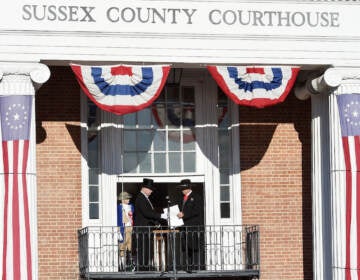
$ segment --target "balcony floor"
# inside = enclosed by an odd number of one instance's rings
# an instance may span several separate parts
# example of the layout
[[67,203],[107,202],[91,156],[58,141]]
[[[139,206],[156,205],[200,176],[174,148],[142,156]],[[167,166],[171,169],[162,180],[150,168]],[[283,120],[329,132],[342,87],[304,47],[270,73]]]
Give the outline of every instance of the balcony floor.
[[259,270],[242,270],[240,271],[195,271],[190,273],[183,271],[177,271],[176,273],[172,271],[168,272],[154,271],[148,271],[126,272],[95,272],[89,273],[83,276],[83,279],[137,279],[141,278],[152,279],[171,279],[184,278],[182,279],[191,278],[215,278],[236,277],[236,279],[259,279]]

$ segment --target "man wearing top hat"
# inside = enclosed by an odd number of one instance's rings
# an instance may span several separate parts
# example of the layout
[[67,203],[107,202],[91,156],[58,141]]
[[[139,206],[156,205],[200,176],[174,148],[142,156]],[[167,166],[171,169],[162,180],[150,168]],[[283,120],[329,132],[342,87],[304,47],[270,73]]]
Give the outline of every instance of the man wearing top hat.
[[149,198],[152,193],[155,189],[154,182],[152,179],[144,178],[142,183],[140,192],[137,197],[135,201],[134,226],[136,226],[137,240],[137,264],[139,270],[150,270],[151,259],[153,254],[152,232],[155,226],[160,225],[161,218],[161,214],[155,211],[153,206]]
[[203,201],[201,197],[197,194],[192,191],[192,182],[188,179],[183,179],[177,187],[183,194],[183,198],[179,205],[180,212],[177,215],[178,217],[183,219],[184,225],[181,229],[181,246],[185,256],[186,270],[190,272],[193,269],[197,270],[202,269],[202,265],[204,264],[203,257],[203,236],[204,232],[203,221]]

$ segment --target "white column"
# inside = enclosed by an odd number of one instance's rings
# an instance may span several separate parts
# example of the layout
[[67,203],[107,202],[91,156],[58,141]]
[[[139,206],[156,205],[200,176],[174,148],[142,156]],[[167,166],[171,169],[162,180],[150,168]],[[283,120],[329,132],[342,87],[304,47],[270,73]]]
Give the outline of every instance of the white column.
[[314,95],[311,100],[312,104],[312,214],[313,236],[313,263],[314,279],[325,280],[331,279],[331,237],[330,233],[331,229],[330,220],[330,208],[329,155],[328,151],[329,147],[329,119],[328,117],[329,95]]
[[[50,76],[50,72],[47,66],[39,63],[0,63],[0,96],[21,95],[27,95],[34,96],[36,91],[42,84],[48,80]],[[36,168],[36,137],[35,114],[35,101],[32,97],[32,107],[30,127],[29,155],[26,173],[29,209],[31,252],[31,265],[32,279],[38,279],[38,267],[37,236],[37,207]],[[4,216],[3,207],[1,207],[0,220],[0,274],[3,275],[3,252],[4,224],[3,220]],[[3,151],[0,147],[0,196],[2,203],[4,200],[4,180]],[[28,279],[23,267],[21,269],[21,279]],[[20,248],[20,255],[26,249]],[[8,279],[13,279],[10,275]],[[8,237],[8,243],[11,237]],[[19,205],[20,208],[24,206]]]
[[314,279],[335,280],[345,279],[345,209],[346,205],[345,200],[345,170],[338,109],[336,98],[336,94],[355,93],[360,93],[360,69],[352,68],[329,68],[322,76],[307,82],[305,86],[296,90],[296,96],[300,99],[304,100],[311,96],[312,100],[312,182],[313,236],[313,257]]

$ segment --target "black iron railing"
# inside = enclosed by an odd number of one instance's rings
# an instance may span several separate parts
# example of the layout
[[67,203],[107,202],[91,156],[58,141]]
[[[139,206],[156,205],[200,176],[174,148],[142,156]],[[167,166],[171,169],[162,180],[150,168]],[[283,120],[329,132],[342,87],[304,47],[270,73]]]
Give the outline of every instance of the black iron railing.
[[[178,275],[189,273],[195,273],[217,275],[248,275],[252,277],[258,277],[260,268],[259,245],[259,226],[196,226],[171,229],[158,227],[133,227],[132,232],[128,231],[128,235],[121,234],[118,227],[94,227],[85,227],[78,231],[79,251],[79,262],[80,274],[85,277],[111,274],[113,279],[131,275],[136,276],[153,275],[157,273],[164,274]],[[125,240],[129,241],[129,237],[131,241],[131,250],[125,246]]]

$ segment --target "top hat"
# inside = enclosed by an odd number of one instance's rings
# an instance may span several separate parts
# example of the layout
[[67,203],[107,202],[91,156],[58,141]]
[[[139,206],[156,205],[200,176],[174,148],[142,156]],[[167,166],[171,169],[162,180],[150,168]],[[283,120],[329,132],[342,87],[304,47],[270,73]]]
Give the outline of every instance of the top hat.
[[123,201],[121,200],[131,199],[132,197],[132,195],[127,192],[121,192],[118,197],[118,201],[119,200]]
[[191,189],[192,185],[191,181],[188,179],[184,179],[182,180],[181,180],[179,185],[177,187],[178,189],[183,190],[187,189]]
[[153,180],[148,178],[144,178],[143,180],[142,187],[145,187],[153,191],[156,189],[154,185],[154,181]]

